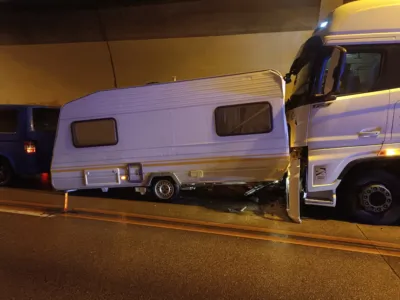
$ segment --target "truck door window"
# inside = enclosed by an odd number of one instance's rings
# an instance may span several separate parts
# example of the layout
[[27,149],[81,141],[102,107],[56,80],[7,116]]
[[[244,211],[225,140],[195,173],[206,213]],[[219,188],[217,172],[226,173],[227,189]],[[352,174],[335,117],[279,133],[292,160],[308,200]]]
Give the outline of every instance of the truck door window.
[[323,90],[323,94],[326,94],[332,91],[335,81],[335,74],[334,76],[335,70],[336,70],[340,60],[340,53],[335,51],[332,55],[328,61],[329,62],[325,65],[328,66],[324,69]]
[[272,129],[272,109],[269,102],[259,102],[257,103],[252,103],[237,105],[224,106],[218,107],[215,111],[216,132],[218,136],[225,136],[244,135],[266,133],[270,132]]
[[0,133],[16,133],[18,128],[18,110],[12,109],[0,109]]
[[[347,95],[365,93],[373,91],[379,77],[381,68],[382,54],[377,52],[376,53],[370,52],[348,52],[346,55],[346,64],[340,82],[340,95]],[[324,78],[323,88],[325,89],[325,80]],[[329,65],[330,61],[325,65]]]

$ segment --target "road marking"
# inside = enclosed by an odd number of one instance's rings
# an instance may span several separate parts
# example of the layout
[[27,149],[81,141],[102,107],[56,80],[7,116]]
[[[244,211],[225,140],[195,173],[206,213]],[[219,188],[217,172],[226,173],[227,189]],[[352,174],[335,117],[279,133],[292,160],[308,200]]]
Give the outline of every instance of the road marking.
[[33,206],[47,208],[62,208],[63,206],[63,204],[58,205],[52,204],[43,203],[33,202],[16,201],[6,200],[0,200],[0,203],[13,205],[16,206],[20,205],[25,206]]
[[[145,215],[140,214],[96,209],[74,208],[73,211],[77,212],[107,215],[111,215],[115,217],[127,217],[151,220],[154,221],[160,221],[171,222],[188,225],[209,226],[225,229],[244,230],[259,233],[278,234],[288,236],[315,239],[332,242],[336,242],[356,244],[368,246],[388,248],[396,249],[400,249],[400,244],[386,242],[366,240],[354,238],[331,236],[326,235],[292,231],[277,229],[273,229],[262,227],[256,227],[250,226],[219,223],[208,221],[193,220],[159,216]],[[41,203],[16,201],[0,200],[0,203],[15,205],[35,206],[43,208],[57,208],[62,209],[62,205],[47,204]]]
[[255,232],[285,235],[297,237],[317,239],[334,242],[340,242],[380,247],[389,248],[400,249],[400,244],[395,243],[375,241],[352,238],[329,236],[321,234],[317,234],[276,229],[272,229],[263,227],[259,227],[240,225],[219,223],[208,221],[193,220],[176,218],[159,216],[145,215],[133,213],[126,213],[122,212],[80,208],[75,208],[74,211],[88,213],[95,213],[123,217],[128,217],[152,220],[157,221],[162,221],[193,225],[207,226],[211,226],[226,229],[230,229],[243,230]]
[[372,248],[368,248],[348,245],[343,245],[333,244],[315,241],[297,240],[297,239],[273,236],[268,236],[254,233],[236,232],[220,229],[191,227],[190,225],[180,225],[170,224],[152,223],[147,221],[127,220],[120,220],[113,218],[105,217],[83,216],[81,215],[67,214],[63,216],[68,218],[92,220],[135,225],[151,227],[184,231],[219,235],[226,236],[268,241],[298,245],[322,248],[333,250],[338,250],[354,252],[368,254],[400,257],[400,251],[395,251]]
[[24,215],[39,217],[53,217],[54,215],[49,214],[45,212],[41,211],[25,210],[8,208],[4,207],[0,207],[0,212],[5,213],[17,214]]

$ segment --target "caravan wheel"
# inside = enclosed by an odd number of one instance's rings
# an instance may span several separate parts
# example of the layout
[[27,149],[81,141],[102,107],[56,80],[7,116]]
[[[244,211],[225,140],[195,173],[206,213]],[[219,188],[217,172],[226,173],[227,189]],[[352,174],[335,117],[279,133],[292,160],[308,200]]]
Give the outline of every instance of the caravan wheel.
[[166,201],[167,200],[171,200],[175,198],[178,194],[179,193],[179,189],[172,179],[168,178],[157,178],[153,180],[152,191],[154,195],[155,195],[157,199]]

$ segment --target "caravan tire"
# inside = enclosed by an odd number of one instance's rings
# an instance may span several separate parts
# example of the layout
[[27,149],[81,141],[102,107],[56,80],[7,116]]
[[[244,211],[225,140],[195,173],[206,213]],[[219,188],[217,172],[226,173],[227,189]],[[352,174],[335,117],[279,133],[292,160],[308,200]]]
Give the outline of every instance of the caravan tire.
[[152,182],[152,191],[153,195],[157,198],[157,200],[165,201],[169,201],[174,199],[178,196],[179,192],[179,187],[171,178],[167,178],[163,177],[161,178],[154,178]]
[[0,187],[4,186],[8,186],[10,184],[13,177],[13,170],[10,164],[7,159],[0,157]]

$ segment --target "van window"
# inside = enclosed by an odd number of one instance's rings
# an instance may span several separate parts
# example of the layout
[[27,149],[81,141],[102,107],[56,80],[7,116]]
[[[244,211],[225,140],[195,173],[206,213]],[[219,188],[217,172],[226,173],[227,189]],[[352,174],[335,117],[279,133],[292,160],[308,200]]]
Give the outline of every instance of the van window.
[[244,135],[266,133],[270,132],[272,129],[272,109],[270,103],[266,102],[261,102],[257,103],[252,103],[218,107],[215,111],[216,132],[218,136],[223,136]]
[[0,133],[16,133],[18,128],[18,110],[14,109],[0,109]]
[[98,119],[83,121],[77,121],[72,123],[71,125],[73,144],[76,148],[89,147],[103,146],[116,145],[118,142],[118,137],[117,132],[116,123],[115,119],[109,118],[105,119]]
[[35,131],[56,131],[58,122],[59,114],[60,110],[58,109],[42,108],[33,108],[32,113],[33,122],[33,126]]

